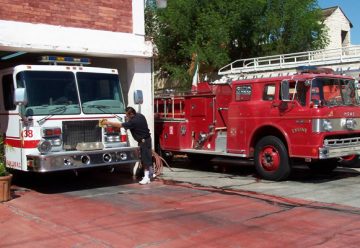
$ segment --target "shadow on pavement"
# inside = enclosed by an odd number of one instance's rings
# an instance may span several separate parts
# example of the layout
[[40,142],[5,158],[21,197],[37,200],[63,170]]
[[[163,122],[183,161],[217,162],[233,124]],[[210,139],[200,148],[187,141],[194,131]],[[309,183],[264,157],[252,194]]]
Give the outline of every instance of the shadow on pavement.
[[15,172],[13,179],[13,185],[15,185],[15,190],[34,190],[46,194],[63,193],[73,191],[98,188],[114,186],[137,183],[137,179],[132,176],[130,172],[130,168],[120,167],[122,168],[115,168],[115,170],[111,172],[110,168],[97,168],[77,170],[77,174],[73,171],[52,172],[44,173],[22,172]]
[[[18,193],[22,191],[33,190],[42,193],[47,194],[64,193],[83,190],[88,190],[123,185],[137,184],[139,178],[132,177],[130,166],[125,166],[121,165],[112,172],[108,169],[101,168],[85,169],[78,170],[77,174],[73,171],[56,172],[48,173],[14,173],[12,193],[15,199]],[[247,160],[216,158],[206,163],[192,163],[186,158],[179,157],[173,160],[169,165],[174,168],[182,168],[222,174],[222,178],[227,176],[232,177],[236,176],[252,178],[259,183],[262,179],[258,177],[252,161]],[[353,168],[340,167],[328,174],[317,174],[313,172],[305,165],[296,165],[291,174],[287,180],[295,182],[317,184],[344,179],[345,178],[356,177],[360,176],[360,172]]]

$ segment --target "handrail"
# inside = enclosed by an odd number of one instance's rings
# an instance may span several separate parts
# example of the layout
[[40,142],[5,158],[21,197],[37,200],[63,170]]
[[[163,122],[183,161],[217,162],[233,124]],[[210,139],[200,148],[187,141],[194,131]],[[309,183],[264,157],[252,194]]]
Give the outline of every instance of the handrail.
[[243,59],[238,59],[219,69],[218,73],[219,75],[238,74],[265,71],[269,71],[279,69],[284,69],[295,68],[300,65],[326,65],[339,63],[360,61],[360,45],[353,45],[345,47],[332,49],[325,49],[302,52],[285,54]]

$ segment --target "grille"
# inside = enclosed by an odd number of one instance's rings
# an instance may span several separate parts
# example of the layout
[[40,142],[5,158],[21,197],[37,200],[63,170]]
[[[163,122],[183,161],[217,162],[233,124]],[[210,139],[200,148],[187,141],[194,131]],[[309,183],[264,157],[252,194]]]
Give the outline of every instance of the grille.
[[73,121],[63,122],[63,131],[62,133],[64,146],[63,146],[65,150],[76,150],[76,144],[84,142],[101,142],[101,129],[98,125],[98,120],[94,121]]
[[360,143],[360,137],[353,137],[351,138],[333,139],[328,139],[324,140],[324,145],[327,146],[332,147],[348,145],[359,145]]

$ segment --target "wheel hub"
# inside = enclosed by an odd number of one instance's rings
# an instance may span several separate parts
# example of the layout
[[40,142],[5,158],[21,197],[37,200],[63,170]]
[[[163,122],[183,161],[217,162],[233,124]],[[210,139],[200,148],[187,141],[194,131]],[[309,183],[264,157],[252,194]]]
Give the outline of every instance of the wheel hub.
[[261,153],[260,160],[261,158],[261,164],[263,168],[267,171],[275,171],[279,168],[280,162],[280,156],[278,152],[275,148],[271,146],[266,146],[268,147],[264,147]]

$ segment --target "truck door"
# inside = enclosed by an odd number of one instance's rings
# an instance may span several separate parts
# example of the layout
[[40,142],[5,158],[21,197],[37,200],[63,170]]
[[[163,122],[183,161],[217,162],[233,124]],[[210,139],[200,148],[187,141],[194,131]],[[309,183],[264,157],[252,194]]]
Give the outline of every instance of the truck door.
[[251,84],[245,84],[243,85],[237,85],[234,87],[233,100],[229,105],[228,121],[227,140],[227,152],[231,153],[242,154],[245,156],[247,139],[247,129],[249,126],[249,121],[252,117],[256,111],[256,102],[252,101],[253,85]]
[[6,160],[7,166],[12,168],[21,169],[22,159],[21,153],[23,145],[21,141],[21,133],[20,121],[18,113],[16,110],[16,106],[14,103],[14,82],[12,74],[6,74],[1,77],[1,85],[0,89],[2,95],[0,103],[0,109],[1,113],[0,118],[0,122],[1,134],[5,136],[3,136],[3,144],[6,145],[6,149],[4,149]]
[[205,95],[205,96],[190,98],[190,105],[191,111],[190,109],[189,125],[191,126],[191,130],[193,142],[193,147],[191,148],[199,149],[214,150],[215,148],[214,142],[211,136],[213,131],[212,128],[214,124],[214,95]]
[[306,112],[306,108],[308,103],[309,93],[309,86],[303,81],[297,81],[299,80],[293,81],[283,80],[280,86],[278,95],[280,96],[274,100],[272,104],[272,109],[271,113],[275,116],[279,116],[279,118],[283,119],[287,116],[301,116],[301,112],[302,113]]
[[[310,85],[310,81],[300,80],[290,81],[285,80],[281,82],[279,98],[280,97],[279,101],[273,105],[270,115],[277,116],[275,124],[280,127],[282,131],[286,133],[289,140],[289,153],[293,154],[300,150],[307,145],[306,143],[311,141],[303,138],[311,131],[311,120],[309,112]],[[296,147],[291,144],[297,144]]]

